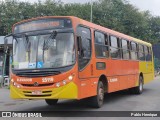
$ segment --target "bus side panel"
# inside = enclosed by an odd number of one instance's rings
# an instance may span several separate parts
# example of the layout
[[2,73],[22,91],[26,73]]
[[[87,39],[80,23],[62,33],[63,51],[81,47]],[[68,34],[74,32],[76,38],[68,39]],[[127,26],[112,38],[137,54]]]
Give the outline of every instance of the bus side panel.
[[[94,76],[98,78],[99,81],[100,76],[103,75],[106,77],[106,81],[108,84],[108,86],[106,86],[108,90],[108,92],[111,92],[119,90],[119,83],[118,79],[119,80],[118,76],[114,76],[117,75],[114,73],[118,72],[116,70],[121,66],[119,62],[119,60],[114,60],[114,61],[108,58],[109,59],[103,59],[95,58],[96,60],[95,59],[95,64],[93,64],[94,66]],[[105,68],[103,69],[99,69],[97,65],[96,67],[96,64],[101,63],[105,64]],[[118,63],[118,67],[117,65]],[[114,69],[115,68],[117,69]]]
[[109,93],[112,92],[120,90],[120,81],[121,83],[120,74],[122,73],[120,73],[122,66],[121,61],[116,59],[109,59],[106,63],[106,69],[107,69],[105,74],[106,74],[108,81],[108,91]]
[[139,64],[139,68],[140,66],[139,72],[143,74],[144,84],[148,83],[154,79],[154,72],[153,63],[152,62],[140,61]]
[[136,86],[136,83],[139,77],[139,61],[135,61],[131,60],[130,62],[129,60],[129,73],[128,84],[128,88],[131,88]]
[[95,96],[97,94],[96,90],[97,92],[97,88],[98,78],[89,78],[87,79],[81,79],[80,82],[81,80],[80,87],[80,94],[79,99],[85,98],[93,96]]
[[148,78],[148,80],[144,82],[146,83],[151,82],[149,81],[154,80],[154,65],[152,61],[147,61],[147,66],[146,64],[147,68],[147,74],[146,78]]
[[108,74],[106,75],[111,77],[108,77],[109,85],[108,83],[109,87],[108,85],[109,89],[109,92],[112,92],[125,89],[133,87],[135,87],[137,79],[138,79],[139,69],[139,65],[138,61],[121,60],[117,60],[111,59],[107,62],[107,68],[109,71],[106,70],[106,74]]

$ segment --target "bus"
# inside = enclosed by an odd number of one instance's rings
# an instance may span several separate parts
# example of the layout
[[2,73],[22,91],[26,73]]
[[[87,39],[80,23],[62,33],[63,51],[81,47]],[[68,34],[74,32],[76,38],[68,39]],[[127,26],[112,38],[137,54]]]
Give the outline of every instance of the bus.
[[10,95],[12,99],[44,99],[48,105],[56,105],[59,99],[74,99],[79,100],[84,98],[88,99],[93,106],[97,108],[102,107],[104,99],[104,94],[127,89],[133,93],[140,94],[143,92],[143,85],[154,79],[154,69],[152,49],[152,45],[149,43],[118,32],[95,24],[73,16],[47,16],[45,17],[39,17],[22,21],[13,25],[12,32],[13,33],[5,37],[13,36],[13,44],[11,68]]

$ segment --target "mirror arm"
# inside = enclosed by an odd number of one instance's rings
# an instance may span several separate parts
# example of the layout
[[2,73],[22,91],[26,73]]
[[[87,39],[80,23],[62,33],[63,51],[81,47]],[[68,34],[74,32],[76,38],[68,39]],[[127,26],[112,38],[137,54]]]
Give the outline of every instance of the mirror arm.
[[6,39],[8,37],[13,36],[15,36],[11,33],[7,35],[3,38]]

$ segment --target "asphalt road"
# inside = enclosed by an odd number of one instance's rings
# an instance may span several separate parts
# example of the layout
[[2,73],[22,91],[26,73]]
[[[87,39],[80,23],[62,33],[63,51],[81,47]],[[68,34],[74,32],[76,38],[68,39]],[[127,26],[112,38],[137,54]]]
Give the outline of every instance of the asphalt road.
[[[52,111],[50,112],[59,111],[160,111],[160,77],[156,77],[155,80],[144,86],[144,89],[143,94],[139,95],[133,95],[128,93],[130,92],[126,91],[122,91],[105,95],[104,106],[98,109],[92,108],[89,106],[87,104],[86,100],[78,100],[80,101],[74,100],[60,100],[56,106],[48,106],[45,102],[44,100],[12,100],[9,96],[9,91],[8,89],[0,88],[0,111]],[[47,119],[52,119],[50,118],[44,118]],[[113,120],[114,120],[114,118],[110,118]],[[58,120],[61,118],[57,118]],[[125,119],[127,118],[123,118],[123,120]],[[64,112],[60,113],[63,114],[63,113]],[[68,119],[70,118],[65,118]],[[77,118],[80,119],[82,118]]]

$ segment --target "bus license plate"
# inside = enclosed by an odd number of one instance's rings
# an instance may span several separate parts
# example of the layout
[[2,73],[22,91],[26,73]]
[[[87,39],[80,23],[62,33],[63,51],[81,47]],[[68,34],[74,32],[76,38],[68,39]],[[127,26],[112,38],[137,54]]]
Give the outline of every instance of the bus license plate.
[[32,95],[41,95],[42,93],[42,91],[32,91]]

